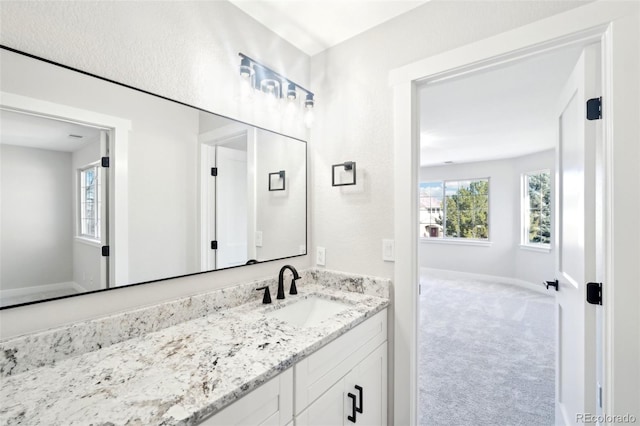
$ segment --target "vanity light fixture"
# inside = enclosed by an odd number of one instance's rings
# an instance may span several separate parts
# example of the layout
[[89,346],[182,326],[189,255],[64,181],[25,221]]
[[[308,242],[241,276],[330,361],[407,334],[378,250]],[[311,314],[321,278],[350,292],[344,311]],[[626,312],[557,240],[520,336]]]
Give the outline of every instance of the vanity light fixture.
[[[356,185],[356,163],[352,161],[346,161],[345,163],[332,165],[332,186],[343,186]],[[336,170],[341,168],[347,172],[351,172],[353,177],[352,181],[348,182],[344,182],[336,183]]]
[[274,107],[283,99],[290,104],[297,104],[298,92],[302,92],[306,94],[304,102],[304,121],[307,127],[311,127],[313,120],[313,109],[315,105],[314,94],[308,90],[266,66],[239,52],[241,58],[240,69],[240,75],[243,81],[242,95],[247,95],[247,86],[250,91],[262,93],[270,107]]

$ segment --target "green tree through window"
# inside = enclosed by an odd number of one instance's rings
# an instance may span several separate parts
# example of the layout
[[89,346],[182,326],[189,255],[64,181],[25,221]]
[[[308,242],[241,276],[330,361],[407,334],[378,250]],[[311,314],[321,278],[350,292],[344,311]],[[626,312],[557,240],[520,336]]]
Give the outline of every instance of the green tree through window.
[[[461,181],[441,181],[421,183],[421,229],[421,235],[432,238],[437,237],[485,240],[489,239],[489,224],[488,220],[489,204],[489,182],[487,178]],[[432,212],[427,217],[428,211]],[[437,206],[437,210],[432,207]]]
[[551,241],[551,202],[550,179],[550,171],[544,171],[525,174],[525,201],[526,205],[524,222],[525,224],[525,244],[537,244],[548,245]]

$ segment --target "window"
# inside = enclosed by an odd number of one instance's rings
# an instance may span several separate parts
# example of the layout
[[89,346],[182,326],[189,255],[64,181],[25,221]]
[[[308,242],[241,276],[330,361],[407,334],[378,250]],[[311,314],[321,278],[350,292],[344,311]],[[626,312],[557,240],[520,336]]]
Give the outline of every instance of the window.
[[489,236],[488,212],[489,208],[489,179],[475,179],[471,180],[424,182],[420,184],[420,236],[427,238],[460,239],[488,240]]
[[551,242],[551,210],[550,171],[548,170],[533,172],[523,174],[523,233],[522,244],[526,245],[549,246]]
[[100,190],[100,167],[96,164],[92,164],[79,170],[79,237],[88,238],[94,240],[100,240],[101,234],[100,229],[101,225],[100,218],[101,203]]

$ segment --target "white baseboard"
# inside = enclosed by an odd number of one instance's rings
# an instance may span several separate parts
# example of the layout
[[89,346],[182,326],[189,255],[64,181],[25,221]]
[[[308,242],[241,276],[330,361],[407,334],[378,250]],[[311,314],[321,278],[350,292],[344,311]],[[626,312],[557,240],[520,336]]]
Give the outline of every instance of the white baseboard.
[[422,267],[420,269],[421,274],[424,273],[437,278],[450,279],[459,279],[463,278],[512,285],[531,290],[550,296],[554,296],[554,293],[541,285],[543,284],[538,284],[510,277],[505,277],[482,274],[464,272],[432,268]]
[[87,291],[75,282],[62,282],[60,283],[56,283],[12,289],[0,289],[0,299],[4,299],[28,296],[34,294],[54,291],[67,290],[72,289],[76,291],[83,292]]

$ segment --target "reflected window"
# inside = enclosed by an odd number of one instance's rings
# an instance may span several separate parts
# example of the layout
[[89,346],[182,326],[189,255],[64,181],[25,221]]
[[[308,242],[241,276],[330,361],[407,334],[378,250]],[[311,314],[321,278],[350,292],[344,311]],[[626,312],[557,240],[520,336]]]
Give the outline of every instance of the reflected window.
[[79,170],[79,236],[85,238],[91,239],[99,241],[101,236],[100,233],[100,214],[101,208],[100,185],[100,168],[98,164],[91,164]]

